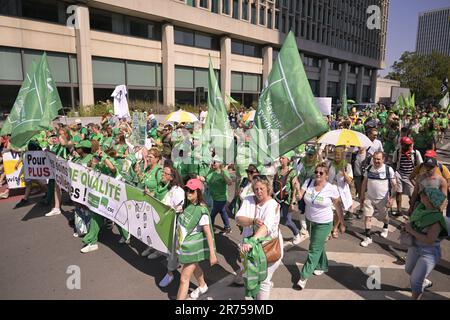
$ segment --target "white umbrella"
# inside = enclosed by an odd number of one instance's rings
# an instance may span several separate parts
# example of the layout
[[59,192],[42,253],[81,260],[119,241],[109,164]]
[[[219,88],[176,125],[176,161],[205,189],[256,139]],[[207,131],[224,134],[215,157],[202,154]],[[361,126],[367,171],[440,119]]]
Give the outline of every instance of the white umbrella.
[[197,117],[193,114],[180,109],[180,110],[171,113],[164,119],[168,122],[179,122],[177,123],[186,122],[195,122],[199,121]]
[[356,131],[345,129],[336,130],[330,131],[319,138],[317,142],[323,144],[327,144],[337,146],[350,146],[361,147],[366,148],[373,147],[372,141],[368,137],[361,133]]

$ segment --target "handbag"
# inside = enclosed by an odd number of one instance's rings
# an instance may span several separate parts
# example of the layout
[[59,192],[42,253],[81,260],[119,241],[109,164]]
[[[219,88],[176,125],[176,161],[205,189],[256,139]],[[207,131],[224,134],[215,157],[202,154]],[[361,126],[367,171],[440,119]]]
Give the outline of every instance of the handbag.
[[407,232],[405,231],[401,231],[400,234],[399,241],[400,239],[400,244],[408,247],[413,245],[413,236]]
[[265,243],[262,247],[265,254],[266,255],[267,263],[273,263],[277,261],[281,258],[281,247],[279,239],[279,235],[277,237]]
[[[281,258],[281,245],[279,239],[279,235],[280,229],[278,229],[278,236],[262,245],[262,248],[264,252],[266,257],[267,263],[273,263],[277,261]],[[256,204],[255,207],[255,215],[254,215],[256,218]]]

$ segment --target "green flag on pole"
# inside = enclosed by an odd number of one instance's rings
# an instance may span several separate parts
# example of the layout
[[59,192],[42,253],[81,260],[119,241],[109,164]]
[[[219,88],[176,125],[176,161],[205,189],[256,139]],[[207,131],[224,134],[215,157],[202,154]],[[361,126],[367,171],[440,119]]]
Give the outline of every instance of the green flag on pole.
[[234,137],[228,118],[227,112],[213,68],[211,59],[209,60],[208,83],[208,112],[205,125],[204,127],[203,144],[208,144],[214,148],[215,148],[217,154],[220,154],[225,161],[225,153],[232,144]]
[[55,84],[49,68],[45,52],[31,77],[28,89],[19,94],[24,94],[23,104],[19,105],[15,113],[15,117],[11,119],[12,129],[11,142],[15,147],[20,148],[25,147],[32,137],[43,130],[51,129],[53,120],[58,116],[58,111],[63,107]]
[[348,117],[348,103],[347,98],[346,87],[344,87],[343,94],[341,97],[341,116],[345,118]]
[[320,135],[328,130],[328,126],[317,106],[299,54],[295,38],[291,31],[287,37],[269,75],[266,83],[260,95],[254,121],[254,126],[250,132],[252,139],[251,147],[256,154],[258,164],[262,163],[267,159],[273,160],[316,136]]
[[2,129],[0,133],[1,136],[7,135],[12,133],[13,126],[19,124],[20,114],[24,104],[25,98],[27,94],[31,84],[31,80],[34,74],[36,67],[35,61],[32,61],[32,64],[30,70],[26,75],[18,94],[14,104],[9,115],[3,124]]

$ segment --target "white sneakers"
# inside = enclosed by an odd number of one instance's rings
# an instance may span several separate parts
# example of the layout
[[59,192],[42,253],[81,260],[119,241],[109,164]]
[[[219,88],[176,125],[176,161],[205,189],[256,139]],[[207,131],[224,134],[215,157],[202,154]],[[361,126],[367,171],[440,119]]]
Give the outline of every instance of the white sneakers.
[[297,284],[302,290],[306,287],[307,280],[304,280],[300,279]]
[[381,237],[386,238],[387,238],[388,234],[388,228],[383,228],[383,230],[380,234]]
[[130,244],[130,234],[129,234],[127,239],[125,239],[124,237],[120,237],[122,238],[119,240],[119,244]]
[[166,287],[173,281],[174,277],[174,276],[167,273],[164,278],[160,281],[159,286],[162,287]]
[[148,256],[151,252],[151,251],[154,249],[150,247],[146,247],[148,248],[144,250],[141,254],[142,257]]
[[292,241],[293,244],[296,245],[300,243],[301,241],[301,237],[300,233],[295,236],[294,237]]
[[191,299],[195,300],[199,298],[199,296],[207,292],[208,290],[208,285],[207,287],[206,283],[204,287],[198,287],[193,291],[191,292],[190,297]]
[[147,256],[148,259],[154,259],[160,257],[162,254],[158,251],[156,251],[152,253]]
[[87,245],[83,247],[80,251],[83,253],[86,253],[98,250],[98,245],[96,244],[87,244]]
[[325,273],[324,272],[323,270],[314,270],[313,274],[317,276],[319,276]]
[[372,238],[368,237],[364,237],[366,238],[359,244],[363,247],[367,247],[370,243],[371,245],[373,241]]
[[49,212],[44,215],[47,217],[55,216],[61,214],[61,210],[58,208],[54,208]]
[[433,286],[433,282],[428,279],[425,279],[423,283],[423,288],[425,289],[429,288]]

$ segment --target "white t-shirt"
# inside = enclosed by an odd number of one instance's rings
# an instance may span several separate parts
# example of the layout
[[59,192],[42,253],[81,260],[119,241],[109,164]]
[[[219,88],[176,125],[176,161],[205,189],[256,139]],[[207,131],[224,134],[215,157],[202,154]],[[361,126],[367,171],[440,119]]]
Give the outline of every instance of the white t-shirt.
[[328,223],[333,221],[333,212],[332,207],[333,203],[333,199],[339,199],[339,194],[337,186],[331,184],[327,182],[320,192],[315,191],[314,181],[310,183],[309,188],[308,185],[309,179],[305,181],[301,189],[306,191],[303,198],[306,204],[305,214],[307,219],[313,222],[318,223]]
[[367,152],[371,155],[378,151],[384,151],[383,146],[380,140],[376,139],[372,142],[373,144],[373,146],[368,149]]
[[197,225],[191,233],[190,235],[193,235],[198,233],[203,232],[203,226],[208,225],[209,225],[209,216],[207,215],[202,215],[201,219],[200,219],[198,224]]
[[[333,184],[337,184],[337,179],[341,180],[344,179],[343,175],[341,171],[338,172],[337,177],[336,176],[336,168],[331,164],[329,165],[328,182],[329,182]],[[351,163],[348,163],[346,167],[345,171],[349,177],[351,177],[353,180],[353,172],[352,168]]]
[[[245,217],[253,219],[257,218],[262,219],[269,232],[268,236],[273,238],[279,235],[278,231],[280,218],[280,207],[278,203],[273,199],[268,200],[261,206],[255,204],[255,196],[247,196],[244,200],[239,210],[236,215],[236,217]],[[248,227],[244,227],[242,234],[243,238],[249,237],[253,235],[253,225]]]
[[[386,167],[387,167],[384,163],[381,168],[377,169],[372,165],[369,170],[365,171],[364,177],[367,177],[370,173],[370,176],[378,178],[376,179],[368,179],[367,188],[367,195],[369,199],[374,200],[379,200],[383,199],[388,195],[389,189],[389,183],[386,177]],[[390,174],[391,186],[395,183],[395,179],[396,179],[394,170],[388,166]]]
[[207,123],[206,122],[207,113],[209,112],[205,111],[202,111],[199,116],[200,119],[198,120],[203,124]]
[[[182,187],[177,186],[173,186],[170,190],[166,195],[162,201],[165,204],[173,208],[178,212],[182,212],[182,206],[183,206],[185,198],[185,192]],[[181,209],[181,210],[177,210],[177,207]]]

